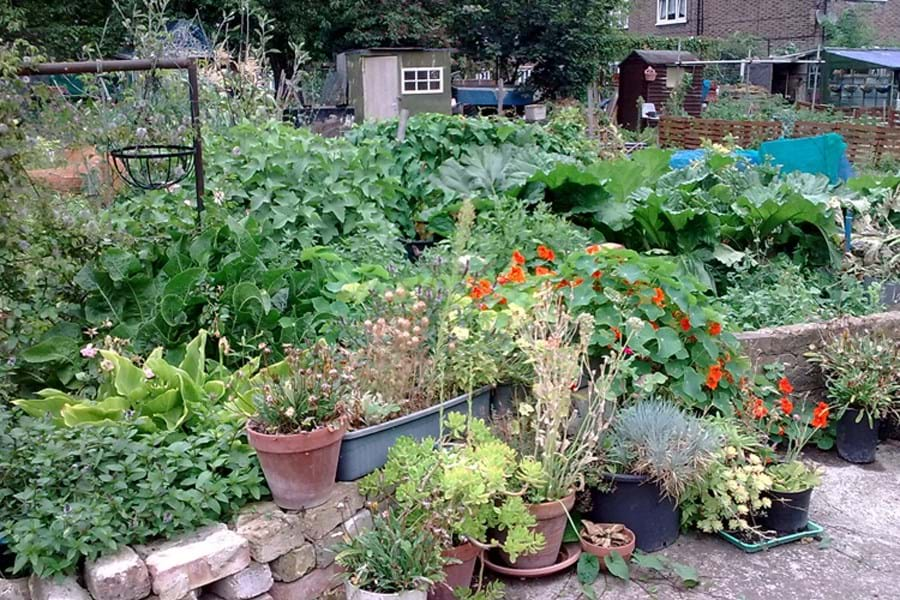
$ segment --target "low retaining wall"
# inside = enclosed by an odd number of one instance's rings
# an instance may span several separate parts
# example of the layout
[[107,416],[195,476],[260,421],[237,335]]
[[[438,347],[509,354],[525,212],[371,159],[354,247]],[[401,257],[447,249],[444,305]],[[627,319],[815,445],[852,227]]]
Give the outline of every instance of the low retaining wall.
[[49,579],[32,578],[0,580],[0,600],[313,600],[330,597],[339,584],[334,547],[347,534],[355,534],[371,525],[371,515],[354,483],[339,483],[326,504],[304,511],[283,511],[269,501],[245,506],[231,525],[217,523],[169,540],[120,549],[117,553],[87,563],[81,578]]
[[757,368],[773,363],[781,363],[785,365],[787,375],[798,393],[808,393],[812,400],[824,399],[824,383],[820,370],[805,359],[803,355],[814,344],[820,345],[823,339],[848,329],[853,335],[867,332],[886,335],[896,340],[900,340],[900,312],[888,312],[861,317],[846,317],[820,323],[814,323],[785,326],[740,333],[737,337]]

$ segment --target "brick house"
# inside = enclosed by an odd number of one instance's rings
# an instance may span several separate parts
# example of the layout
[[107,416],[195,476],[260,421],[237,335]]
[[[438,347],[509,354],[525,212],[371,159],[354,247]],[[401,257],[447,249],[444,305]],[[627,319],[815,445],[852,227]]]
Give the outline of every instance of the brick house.
[[821,15],[837,16],[849,8],[859,11],[875,30],[883,43],[900,43],[900,3],[896,0],[757,0],[750,2],[743,0],[629,0],[630,5],[627,19],[624,24],[629,32],[637,35],[680,36],[694,36],[724,38],[736,33],[748,34],[764,39],[766,53],[772,53],[786,46],[792,45],[799,49],[813,48],[823,40],[823,29],[819,22]]

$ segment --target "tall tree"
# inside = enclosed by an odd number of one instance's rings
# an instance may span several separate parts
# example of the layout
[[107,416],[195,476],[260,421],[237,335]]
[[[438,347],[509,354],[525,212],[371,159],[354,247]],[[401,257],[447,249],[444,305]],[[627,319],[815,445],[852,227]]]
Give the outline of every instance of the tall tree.
[[579,91],[598,74],[602,61],[603,37],[611,31],[617,10],[623,7],[625,0],[465,0],[451,9],[451,30],[461,51],[474,59],[492,64],[497,74],[506,81],[514,81],[518,66],[528,63],[536,64],[531,79],[533,85],[554,96],[570,95]]

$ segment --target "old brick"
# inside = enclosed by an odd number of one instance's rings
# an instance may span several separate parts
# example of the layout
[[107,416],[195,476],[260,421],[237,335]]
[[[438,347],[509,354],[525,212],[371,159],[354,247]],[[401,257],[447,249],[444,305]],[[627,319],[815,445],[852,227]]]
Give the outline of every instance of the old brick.
[[356,484],[350,483],[338,483],[333,490],[328,500],[320,506],[300,512],[302,519],[304,533],[309,540],[319,540],[326,536],[333,529],[359,511],[364,506],[365,500],[358,490]]
[[256,561],[262,563],[268,563],[303,545],[306,540],[304,536],[304,524],[300,515],[295,513],[287,513],[278,508],[274,503],[260,503],[252,505],[241,511],[236,521],[235,530],[238,534],[248,540],[252,558]]
[[267,564],[252,562],[248,567],[239,572],[214,582],[207,589],[225,600],[249,600],[267,592],[273,584],[272,572]]
[[29,581],[27,577],[23,578],[9,579],[0,578],[0,600],[30,600]]
[[95,600],[140,600],[150,594],[151,587],[149,574],[145,565],[135,551],[126,546],[117,552],[86,563],[84,574],[86,586]]
[[313,600],[340,584],[340,580],[337,575],[339,570],[335,563],[326,569],[317,569],[298,580],[290,583],[276,582],[269,593],[274,600]]
[[372,526],[372,516],[370,510],[364,509],[337,527],[326,535],[323,539],[316,543],[316,567],[321,569],[326,567],[333,563],[336,555],[336,551],[335,547],[344,540],[346,536],[355,536],[368,529]]
[[312,544],[306,544],[289,552],[270,563],[270,567],[275,581],[284,582],[291,582],[295,581],[316,567],[317,561],[317,553]]
[[162,600],[178,600],[192,591],[242,570],[250,564],[250,553],[247,541],[221,524],[215,524],[172,540],[134,548],[144,560],[152,580],[152,590]]
[[80,587],[77,582],[73,577],[60,578],[50,578],[46,579],[32,576],[28,583],[31,600],[91,600],[90,596],[87,591]]

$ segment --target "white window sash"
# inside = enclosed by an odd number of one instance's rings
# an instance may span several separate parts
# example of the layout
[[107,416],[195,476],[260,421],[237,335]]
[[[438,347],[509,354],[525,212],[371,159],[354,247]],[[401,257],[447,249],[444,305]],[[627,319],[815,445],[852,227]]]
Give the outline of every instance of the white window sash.
[[[440,94],[444,92],[444,67],[410,67],[401,69],[401,93],[405,95],[428,94]],[[414,89],[407,89],[406,83],[411,82]],[[424,83],[425,89],[417,89],[420,83]],[[437,71],[437,77],[432,77],[432,71]],[[437,83],[437,87],[432,89],[432,83]],[[407,78],[407,73],[412,74],[412,78]]]

